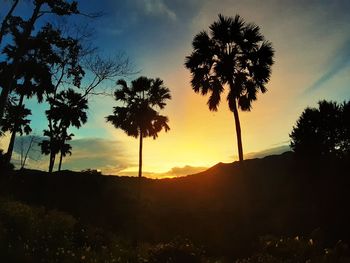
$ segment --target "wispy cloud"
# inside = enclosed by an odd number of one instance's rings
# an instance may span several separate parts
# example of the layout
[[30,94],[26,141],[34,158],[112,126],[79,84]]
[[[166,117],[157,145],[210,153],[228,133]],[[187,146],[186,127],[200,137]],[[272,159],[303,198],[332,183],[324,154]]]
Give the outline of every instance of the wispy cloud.
[[328,66],[323,74],[305,91],[306,93],[314,91],[320,88],[326,84],[326,82],[330,80],[338,74],[344,70],[348,70],[350,66],[350,38],[343,43],[343,44],[336,52],[332,57],[332,60],[327,63]]
[[165,16],[171,19],[172,20],[176,20],[177,17],[174,11],[172,10],[165,4],[163,0],[141,0],[141,3],[143,7],[144,12],[149,15],[159,16]]
[[267,149],[257,152],[252,152],[245,155],[245,159],[248,159],[261,158],[266,156],[280,154],[291,150],[290,146],[288,145],[282,145],[278,146]]
[[[63,169],[68,169],[77,171],[90,168],[102,170],[103,173],[108,174],[116,174],[120,171],[128,167],[133,164],[124,150],[123,144],[120,141],[97,138],[87,138],[83,139],[72,140],[70,143],[72,146],[72,155],[66,157],[63,161]],[[48,158],[40,154],[40,148],[36,142],[29,152],[26,167],[29,168],[46,170],[48,165]],[[21,151],[27,151],[30,136],[17,137],[14,152],[13,163],[19,166]],[[58,155],[57,159],[56,163],[58,163]]]

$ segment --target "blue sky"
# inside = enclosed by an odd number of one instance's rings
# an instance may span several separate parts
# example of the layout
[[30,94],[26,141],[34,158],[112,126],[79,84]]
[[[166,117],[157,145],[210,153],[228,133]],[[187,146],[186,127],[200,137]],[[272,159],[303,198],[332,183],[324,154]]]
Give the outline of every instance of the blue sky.
[[[169,102],[163,114],[169,115],[171,131],[167,134],[162,133],[156,141],[149,139],[145,140],[144,155],[145,172],[151,176],[155,174],[168,175],[191,172],[195,166],[200,170],[220,162],[230,162],[237,159],[236,143],[233,118],[223,100],[218,112],[214,113],[207,109],[206,98],[193,93],[189,84],[190,75],[183,65],[185,57],[190,54],[193,36],[202,30],[208,30],[209,25],[216,20],[219,13],[229,16],[239,14],[248,22],[253,22],[261,27],[261,31],[267,40],[271,41],[276,52],[271,80],[268,85],[268,93],[259,96],[250,113],[240,113],[242,126],[244,151],[247,158],[285,149],[289,142],[289,134],[298,117],[306,106],[317,106],[317,101],[324,99],[340,101],[350,100],[350,0],[311,0],[307,1],[297,0],[224,0],[220,1],[198,0],[132,0],[126,1],[92,0],[79,2],[80,9],[86,13],[100,11],[104,12],[104,16],[94,20],[82,17],[73,19],[76,24],[88,24],[94,32],[93,42],[103,54],[112,55],[124,51],[130,58],[140,74],[129,76],[127,81],[142,75],[150,77],[160,77],[171,90],[173,99]],[[97,168],[107,173],[133,175],[137,169],[137,140],[128,137],[105,122],[104,117],[112,112],[112,108],[115,104],[112,98],[102,97],[95,97],[90,100],[89,122],[79,130],[73,130],[76,139],[73,143],[73,155],[65,160],[64,167],[71,169]],[[46,124],[43,115],[45,106],[30,102],[33,113],[33,129],[40,135]],[[43,157],[40,161],[31,161],[33,167],[45,169],[47,165]],[[29,3],[23,3],[19,12],[27,11]],[[6,137],[0,143],[6,146]],[[1,5],[7,6],[6,1],[2,1]]]

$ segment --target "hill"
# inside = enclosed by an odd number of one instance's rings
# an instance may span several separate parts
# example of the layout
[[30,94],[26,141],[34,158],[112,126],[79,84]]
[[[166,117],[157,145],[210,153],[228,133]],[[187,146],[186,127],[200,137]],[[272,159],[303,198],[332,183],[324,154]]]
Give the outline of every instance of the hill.
[[[311,162],[297,161],[291,152],[280,155],[270,156],[260,159],[246,160],[241,167],[238,162],[227,164],[220,163],[201,173],[179,178],[156,180],[143,178],[141,188],[141,241],[152,243],[171,240],[178,236],[189,238],[197,244],[204,246],[211,255],[223,255],[231,257],[248,255],[254,248],[259,237],[266,235],[285,236],[307,235],[317,232],[322,238],[323,242],[330,244],[339,239],[350,241],[350,215],[348,207],[350,195],[349,163],[340,161],[317,161]],[[84,223],[100,227],[126,239],[132,239],[135,234],[136,217],[138,209],[137,202],[137,178],[102,176],[66,171],[49,175],[44,172],[26,170],[15,172],[11,175],[1,177],[0,188],[1,193],[27,203],[68,212]]]

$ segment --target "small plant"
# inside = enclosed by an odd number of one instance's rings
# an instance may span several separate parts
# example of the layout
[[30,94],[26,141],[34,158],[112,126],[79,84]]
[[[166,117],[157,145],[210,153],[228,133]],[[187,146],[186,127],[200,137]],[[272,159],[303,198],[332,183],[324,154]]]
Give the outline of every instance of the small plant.
[[199,263],[204,262],[203,260],[204,252],[200,249],[194,246],[190,241],[186,240],[182,241],[183,240],[175,240],[175,241],[168,243],[158,245],[150,249],[149,254],[149,263]]

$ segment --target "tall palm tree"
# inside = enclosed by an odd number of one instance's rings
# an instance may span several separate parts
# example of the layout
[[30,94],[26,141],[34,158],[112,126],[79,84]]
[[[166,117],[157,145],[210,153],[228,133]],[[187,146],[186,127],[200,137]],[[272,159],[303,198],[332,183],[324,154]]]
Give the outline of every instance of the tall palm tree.
[[124,106],[118,106],[114,107],[113,115],[106,116],[106,121],[112,123],[117,128],[121,128],[128,135],[137,138],[139,137],[139,166],[138,177],[142,178],[142,156],[143,138],[148,137],[153,137],[154,140],[158,137],[158,133],[163,129],[167,131],[170,129],[168,125],[168,118],[159,114],[156,109],[164,109],[167,100],[171,99],[170,90],[163,85],[163,81],[159,78],[153,79],[145,77],[140,77],[137,79],[132,81],[130,87],[128,87],[126,81],[122,79],[118,80],[117,84],[121,87],[114,94],[116,102],[122,102]]
[[203,31],[195,36],[192,43],[193,51],[190,55],[186,57],[185,66],[192,74],[191,84],[195,92],[204,95],[210,93],[208,104],[210,111],[217,111],[225,85],[228,89],[227,101],[230,109],[233,113],[235,122],[239,157],[241,163],[243,160],[243,151],[241,135],[241,130],[238,111],[239,108],[244,111],[250,111],[252,107],[252,102],[256,100],[259,90],[263,93],[267,92],[266,85],[270,78],[274,52],[271,43],[265,40],[257,25],[245,23],[243,19],[238,15],[233,18],[224,16],[220,14],[218,20],[209,26],[210,32]]

